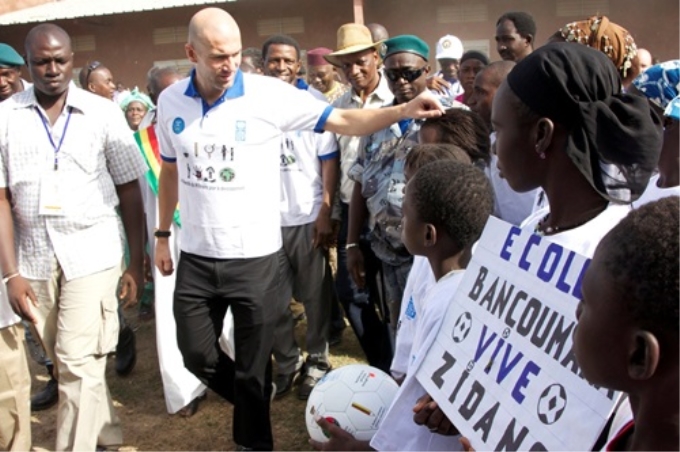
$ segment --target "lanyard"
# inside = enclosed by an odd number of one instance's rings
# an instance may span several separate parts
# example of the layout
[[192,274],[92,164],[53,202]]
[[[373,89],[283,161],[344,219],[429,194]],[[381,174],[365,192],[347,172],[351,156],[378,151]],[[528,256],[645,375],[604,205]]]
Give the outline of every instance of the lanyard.
[[68,113],[65,125],[58,145],[55,144],[53,140],[52,135],[49,128],[47,119],[43,116],[39,109],[37,109],[38,113],[40,117],[49,140],[54,150],[54,171],[58,170],[58,155],[66,135],[70,120],[71,116],[71,108],[67,106],[68,110]]

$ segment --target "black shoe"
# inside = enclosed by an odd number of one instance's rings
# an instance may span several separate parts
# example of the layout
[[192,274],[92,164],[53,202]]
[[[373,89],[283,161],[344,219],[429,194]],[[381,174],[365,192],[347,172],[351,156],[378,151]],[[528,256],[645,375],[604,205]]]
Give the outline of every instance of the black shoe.
[[136,363],[136,340],[134,331],[127,325],[120,330],[118,343],[116,348],[115,367],[116,373],[120,376],[126,376],[130,374],[134,368]]
[[295,371],[289,374],[276,374],[273,384],[275,385],[275,397],[277,398],[282,396],[288,393],[292,388],[299,374],[299,371]]
[[307,400],[315,385],[333,368],[326,365],[326,367],[319,367],[315,365],[309,365],[308,363],[306,371],[304,374],[304,378],[298,389],[298,399],[303,400]]
[[191,402],[177,412],[181,417],[189,418],[193,416],[198,410],[199,406],[202,401],[206,400],[207,396],[207,391],[206,391],[192,400]]
[[58,403],[58,383],[56,379],[52,378],[48,382],[43,390],[36,394],[31,399],[31,411],[40,411],[48,409]]

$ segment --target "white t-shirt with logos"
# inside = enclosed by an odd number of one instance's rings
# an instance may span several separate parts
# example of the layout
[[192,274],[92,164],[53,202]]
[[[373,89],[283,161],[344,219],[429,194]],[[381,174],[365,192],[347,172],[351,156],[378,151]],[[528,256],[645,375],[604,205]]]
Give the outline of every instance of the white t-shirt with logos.
[[[321,169],[321,161],[331,159],[339,159],[339,153],[334,135],[328,131],[320,134],[313,131],[294,131],[287,132],[281,136],[280,155],[280,165],[282,185],[281,214],[281,225],[285,227],[304,225],[315,221],[319,212],[323,198],[323,185]],[[306,91],[307,95],[312,97],[311,91]]]
[[413,334],[413,342],[406,376],[397,393],[393,402],[383,420],[380,427],[370,442],[371,447],[377,450],[430,451],[455,451],[462,450],[459,440],[460,435],[446,436],[431,432],[426,426],[416,424],[413,420],[413,408],[419,398],[427,393],[415,375],[437,335],[448,307],[463,277],[464,270],[450,272],[441,278],[431,288],[424,297]]
[[395,350],[390,370],[392,375],[395,379],[402,379],[406,374],[410,360],[416,326],[422,307],[423,300],[427,293],[436,283],[430,264],[427,258],[423,256],[414,256],[413,264],[408,276],[401,304],[395,343]]
[[251,258],[272,254],[281,247],[281,212],[280,148],[282,132],[298,130],[322,130],[333,107],[278,79],[242,73],[238,70],[234,83],[214,105],[208,108],[195,90],[192,76],[172,85],[161,93],[157,111],[157,132],[162,160],[176,163],[179,182],[179,197],[182,227],[181,251],[212,258]]

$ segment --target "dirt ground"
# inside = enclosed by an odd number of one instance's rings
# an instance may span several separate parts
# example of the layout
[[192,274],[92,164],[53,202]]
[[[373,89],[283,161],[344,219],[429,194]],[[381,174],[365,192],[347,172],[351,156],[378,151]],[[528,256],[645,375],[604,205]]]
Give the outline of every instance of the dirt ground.
[[[123,379],[114,372],[114,357],[108,358],[107,379],[114,402],[123,425],[124,445],[122,449],[127,451],[142,450],[156,451],[185,450],[205,451],[212,450],[235,450],[235,444],[232,439],[232,406],[211,391],[194,416],[190,418],[167,414],[156,352],[155,320],[145,321],[136,320],[134,313],[129,312],[125,315],[136,330],[137,342],[137,363],[133,372]],[[276,450],[310,450],[304,417],[305,402],[297,399],[295,391],[272,402],[272,424]],[[48,410],[33,413],[32,420],[33,445],[36,449],[53,450],[56,436],[56,406]],[[341,344],[331,349],[331,360],[334,367],[361,362],[363,357],[351,327],[346,327]],[[32,376],[32,392],[36,393],[43,388],[47,379],[45,369],[29,359]],[[300,340],[304,330],[304,321],[297,326],[297,334]]]

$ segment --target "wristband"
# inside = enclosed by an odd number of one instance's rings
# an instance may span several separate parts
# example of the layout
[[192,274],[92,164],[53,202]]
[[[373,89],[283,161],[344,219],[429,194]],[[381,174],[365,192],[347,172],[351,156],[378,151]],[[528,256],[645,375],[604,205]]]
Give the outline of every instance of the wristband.
[[10,280],[18,276],[20,276],[20,274],[19,272],[15,272],[3,278],[3,284],[7,284]]
[[352,248],[359,247],[359,243],[355,242],[351,243],[347,243],[345,246],[345,250],[348,250]]
[[157,238],[167,238],[171,236],[171,231],[169,230],[157,230],[154,232],[154,236]]

